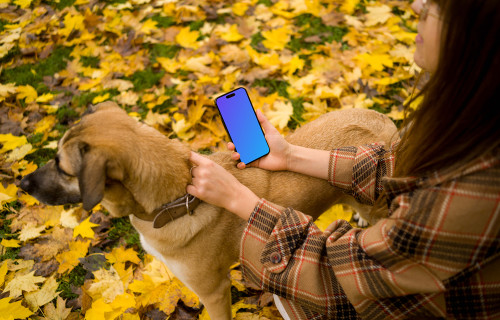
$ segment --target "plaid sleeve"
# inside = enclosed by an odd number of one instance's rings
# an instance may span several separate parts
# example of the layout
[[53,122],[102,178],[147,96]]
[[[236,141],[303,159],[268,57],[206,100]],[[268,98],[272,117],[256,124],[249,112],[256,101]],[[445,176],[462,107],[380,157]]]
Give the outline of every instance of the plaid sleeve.
[[[305,306],[305,309],[299,308],[294,311],[294,319],[358,319],[356,312],[348,300],[342,288],[337,281],[326,253],[325,243],[328,235],[319,230],[312,222],[312,218],[292,209],[284,209],[262,199],[256,207],[249,220],[249,224],[242,238],[240,257],[243,272],[246,278],[258,285],[263,290],[274,293],[301,306]],[[345,221],[339,221],[338,234],[346,232],[352,227]],[[319,313],[327,317],[318,317]]]
[[393,144],[393,146],[387,151],[382,144],[373,144],[356,147],[344,147],[332,150],[330,154],[329,171],[329,181],[332,185],[337,187],[354,196],[356,200],[364,204],[373,204],[379,194],[383,190],[381,178],[385,176],[392,176],[394,165],[394,151],[397,146],[398,141]]
[[286,310],[308,310],[308,312],[294,312],[293,319],[310,319],[308,315],[322,314],[326,319],[355,319],[359,317],[368,319],[451,318],[491,319],[500,317],[500,275],[497,271],[500,266],[500,170],[484,171],[439,183],[423,185],[412,191],[397,195],[392,202],[393,215],[366,229],[354,229],[344,220],[334,221],[323,233],[313,224],[312,218],[292,209],[281,208],[265,200],[260,201],[251,216],[242,237],[240,259],[244,275],[263,289],[281,296],[298,307]]

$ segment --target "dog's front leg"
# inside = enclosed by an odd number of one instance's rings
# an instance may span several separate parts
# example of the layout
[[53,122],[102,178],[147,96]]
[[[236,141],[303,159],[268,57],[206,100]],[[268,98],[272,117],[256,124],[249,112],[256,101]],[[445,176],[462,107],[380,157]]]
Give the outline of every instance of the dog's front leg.
[[[228,320],[232,319],[231,308],[231,289],[230,291],[231,284],[229,279],[227,275],[222,277],[218,280],[214,279],[214,283],[211,284],[205,288],[201,288],[201,286],[196,286],[195,290],[196,290],[201,302],[203,303],[209,315],[212,320]],[[210,274],[213,276],[216,274]]]

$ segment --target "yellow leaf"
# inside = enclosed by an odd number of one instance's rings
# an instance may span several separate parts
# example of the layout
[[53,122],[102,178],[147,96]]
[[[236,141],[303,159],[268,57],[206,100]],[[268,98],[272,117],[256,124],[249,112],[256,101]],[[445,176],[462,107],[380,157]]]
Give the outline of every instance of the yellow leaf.
[[84,28],[84,16],[78,13],[74,14],[72,13],[68,13],[64,18],[64,28],[59,29],[59,34],[68,37],[73,30],[83,30]]
[[95,279],[94,283],[92,283],[87,291],[90,296],[95,300],[102,298],[106,303],[110,303],[119,295],[123,294],[125,290],[124,286],[118,274],[114,268],[110,266],[110,270],[100,269],[94,272]]
[[[2,58],[8,54],[11,49],[15,47],[15,44],[13,43],[4,43],[0,45],[0,58]],[[5,100],[5,97],[0,96],[0,102]]]
[[24,9],[28,8],[31,4],[32,0],[14,0],[14,3],[19,6],[23,9]]
[[36,102],[41,103],[46,103],[54,99],[54,95],[50,93],[47,93],[40,96],[36,99]]
[[333,88],[328,86],[321,86],[319,85],[316,87],[315,94],[316,97],[321,99],[334,98],[338,98],[342,95],[343,90],[342,86],[337,84]]
[[142,25],[140,30],[145,34],[151,34],[151,32],[157,29],[157,22],[151,19],[147,19]]
[[270,49],[279,50],[283,50],[288,42],[290,41],[291,30],[286,26],[279,28],[268,31],[263,31],[262,34],[265,39],[261,42],[266,48]]
[[15,84],[13,83],[9,83],[7,84],[0,84],[0,97],[4,97],[2,98],[8,97],[13,94],[16,93],[17,89]]
[[105,314],[113,311],[113,308],[108,304],[101,298],[101,299],[94,300],[90,309],[86,311],[85,318],[87,320],[108,320],[108,318],[106,318]]
[[354,13],[356,7],[360,1],[361,0],[342,0],[343,4],[339,8],[341,12],[351,15]]
[[391,9],[389,6],[385,5],[380,5],[382,6],[367,6],[366,9],[369,13],[365,15],[366,19],[365,25],[371,27],[369,26],[373,26],[377,24],[381,24],[385,23],[388,19],[392,17]]
[[288,123],[293,112],[293,107],[290,101],[285,102],[278,99],[273,106],[273,110],[268,111],[266,114],[267,117],[272,124],[282,130],[286,127]]
[[36,198],[35,198],[28,194],[24,193],[18,199],[22,202],[27,206],[32,206],[40,203],[39,202]]
[[10,291],[9,297],[15,298],[21,296],[23,291],[28,292],[34,291],[39,289],[37,283],[41,283],[45,281],[45,277],[40,277],[34,276],[35,270],[29,273],[24,275],[17,275],[9,282],[7,284],[4,290],[4,292]]
[[29,309],[22,306],[22,301],[18,301],[13,303],[9,303],[12,298],[4,298],[0,300],[0,320],[26,319],[33,314]]
[[192,128],[192,124],[188,122],[183,118],[181,120],[174,122],[172,122],[172,128],[173,130],[179,138],[186,141],[191,139],[195,134],[196,133],[192,131],[188,131]]
[[149,263],[146,264],[145,270],[142,274],[150,276],[153,282],[159,284],[171,281],[174,277],[170,270],[161,262],[157,259],[151,256],[148,257]]
[[76,227],[74,229],[73,234],[73,238],[75,238],[79,235],[80,235],[84,238],[89,238],[94,239],[95,233],[92,229],[92,227],[96,227],[100,225],[99,224],[95,224],[90,222],[90,216],[82,222]]
[[68,210],[63,210],[61,213],[60,222],[61,226],[66,227],[64,228],[69,228],[73,229],[79,225],[78,218],[75,212],[78,208],[71,208]]
[[120,263],[129,261],[134,263],[135,264],[139,264],[141,260],[140,259],[137,254],[137,253],[134,249],[130,248],[126,249],[123,247],[117,247],[113,249],[111,253],[106,253],[106,258],[109,262],[113,264],[116,263]]
[[37,99],[38,95],[36,91],[32,86],[28,85],[24,86],[21,86],[17,87],[18,95],[17,93],[17,98],[20,99],[25,99],[25,102],[28,103],[34,102]]
[[56,259],[60,264],[58,269],[58,273],[63,273],[67,271],[70,271],[79,264],[80,261],[78,259],[86,256],[90,242],[89,240],[85,241],[86,242],[80,241],[69,242],[69,249],[57,255]]
[[232,24],[234,25],[231,25],[227,31],[227,32],[222,33],[221,38],[226,41],[230,42],[234,42],[239,41],[244,38],[239,32],[236,24]]
[[199,308],[200,306],[200,301],[197,295],[188,288],[182,284],[176,277],[173,281],[177,284],[180,289],[180,297],[186,306],[193,308]]
[[393,67],[393,61],[390,55],[386,54],[368,53],[364,53],[353,58],[358,61],[358,66],[362,69],[369,67],[376,71],[384,71],[384,66],[389,67]]
[[293,74],[294,72],[298,70],[302,70],[305,64],[305,61],[301,59],[298,55],[294,55],[292,59],[286,64],[283,66],[283,70],[284,72],[288,72],[289,75]]
[[190,31],[190,27],[185,27],[180,30],[180,32],[176,35],[175,40],[176,42],[183,47],[188,48],[194,49],[198,49],[199,45],[198,41],[197,40],[199,36],[199,32],[197,31]]
[[33,172],[37,169],[37,165],[31,162],[25,161],[27,160],[23,160],[14,163],[11,165],[11,169],[16,175],[20,175],[24,177],[26,175]]
[[[238,310],[239,311],[241,309],[251,309],[256,307],[255,305],[247,304],[242,300],[232,305],[231,310],[232,308],[232,314],[233,320],[236,316]],[[257,314],[256,316],[258,317]]]
[[110,96],[110,93],[105,93],[107,94],[97,96],[92,100],[92,104],[97,104],[104,101],[108,100]]
[[18,188],[13,184],[8,185],[7,188],[4,188],[2,183],[0,183],[0,206],[6,203],[14,201],[17,199],[17,192]]
[[302,115],[302,116],[306,121],[310,121],[317,118],[318,117],[327,112],[327,104],[325,100],[322,101],[318,99],[313,99],[313,103],[304,102],[303,104],[305,111]]
[[207,73],[211,71],[209,67],[207,67],[207,65],[212,63],[213,59],[210,55],[204,55],[202,56],[189,58],[185,63],[183,67],[183,69],[189,71]]
[[0,244],[1,245],[5,247],[14,248],[21,247],[20,242],[19,240],[13,239],[8,240],[3,238]]
[[246,12],[249,6],[247,3],[242,2],[238,2],[234,4],[233,3],[232,9],[233,13],[237,15],[238,16],[243,16]]
[[7,134],[0,134],[0,144],[4,145],[3,146],[1,150],[0,148],[0,153],[4,153],[4,152],[12,150],[28,143],[27,140],[26,136],[20,136],[18,137],[13,135],[9,133]]
[[315,222],[316,226],[323,231],[333,222],[337,220],[343,220],[350,221],[353,213],[349,210],[344,210],[343,205],[334,205],[329,209],[319,216]]
[[34,223],[31,223],[26,226],[20,231],[19,236],[20,241],[25,241],[39,237],[46,227],[44,225],[37,227],[36,227]]
[[41,306],[45,305],[51,301],[59,295],[57,292],[58,284],[54,276],[52,276],[45,282],[41,289],[35,292],[25,294],[25,298],[32,310],[38,309]]
[[124,314],[126,310],[130,308],[134,308],[136,305],[135,297],[132,295],[128,293],[124,293],[124,294],[117,296],[111,304],[110,304],[112,308],[112,312],[108,313],[106,313],[106,318],[109,319],[114,319]]
[[238,291],[245,291],[246,289],[246,288],[242,282],[243,279],[242,272],[238,270],[231,270],[230,273],[231,282],[232,286],[236,287]]
[[157,61],[162,67],[164,69],[168,72],[170,73],[174,73],[177,72],[180,67],[180,66],[179,62],[174,59],[171,59],[163,57],[157,57],[156,59]]
[[35,128],[35,134],[40,133],[45,133],[49,131],[55,125],[57,121],[55,116],[54,115],[50,115],[45,117],[36,124]]
[[11,152],[10,151],[8,158],[5,160],[8,162],[14,162],[23,159],[26,155],[30,153],[32,149],[32,145],[29,143],[15,149]]
[[3,286],[5,279],[5,277],[8,271],[8,264],[6,260],[5,262],[3,262],[0,268],[0,287]]
[[404,118],[404,111],[402,110],[400,111],[397,106],[393,106],[391,109],[391,112],[388,113],[387,116],[394,120],[403,120]]

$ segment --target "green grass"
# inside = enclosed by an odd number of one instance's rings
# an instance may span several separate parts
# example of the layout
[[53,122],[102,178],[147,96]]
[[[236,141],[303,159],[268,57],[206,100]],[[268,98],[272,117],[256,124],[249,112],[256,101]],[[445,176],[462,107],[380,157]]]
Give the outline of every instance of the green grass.
[[[18,201],[14,201],[0,206],[0,239],[17,239],[18,234],[13,234],[10,227],[12,220],[6,219],[7,215],[20,209],[21,205]],[[5,248],[4,254],[0,256],[0,262],[8,259],[17,259],[20,249],[21,248]]]
[[165,72],[164,70],[155,71],[149,66],[147,69],[140,71],[135,72],[132,76],[128,78],[134,85],[134,90],[138,92],[152,87],[158,83],[160,79],[164,76]]
[[100,61],[99,57],[89,56],[81,56],[80,59],[80,61],[84,67],[87,67],[98,68]]
[[77,288],[83,286],[87,272],[82,266],[81,264],[78,264],[72,271],[64,275],[60,280],[59,278],[59,283],[57,291],[60,292],[60,296],[65,299],[77,299],[80,295],[73,293],[72,288]]
[[268,94],[272,94],[276,92],[281,96],[287,98],[289,98],[289,93],[288,95],[287,89],[289,85],[289,83],[283,80],[269,79],[257,79],[253,84],[253,86],[264,87],[268,89]]
[[54,158],[58,150],[54,149],[44,148],[39,148],[34,151],[34,152],[29,154],[24,157],[25,160],[30,161],[34,163],[39,167],[43,166],[44,165],[50,160]]
[[167,28],[176,24],[175,19],[172,17],[166,16],[162,16],[159,14],[157,14],[151,17],[151,19],[157,23],[157,27],[160,28]]
[[139,234],[130,223],[130,220],[127,216],[122,218],[115,218],[111,219],[112,221],[112,226],[108,234],[108,239],[116,243],[119,239],[123,238],[126,244],[130,246],[138,246],[137,251],[144,253],[140,244]]
[[173,45],[155,44],[151,46],[150,47],[150,55],[152,59],[152,61],[156,61],[156,57],[163,57],[170,58],[170,59],[174,58],[181,48],[179,46]]
[[9,69],[4,69],[0,75],[0,83],[15,83],[18,85],[31,85],[40,93],[46,91],[46,87],[43,83],[43,76],[51,76],[60,71],[66,68],[68,59],[70,61],[70,54],[74,48],[68,47],[57,47],[48,58],[41,60],[35,64],[25,64]]
[[[330,43],[334,41],[341,43],[344,35],[348,33],[348,28],[346,27],[330,26],[324,25],[321,19],[310,14],[303,14],[296,17],[294,20],[295,25],[301,27],[300,37],[292,37],[287,47],[294,52],[298,52],[302,49],[314,50],[317,44]],[[307,42],[306,39],[313,36],[318,36],[321,41],[315,42]]]

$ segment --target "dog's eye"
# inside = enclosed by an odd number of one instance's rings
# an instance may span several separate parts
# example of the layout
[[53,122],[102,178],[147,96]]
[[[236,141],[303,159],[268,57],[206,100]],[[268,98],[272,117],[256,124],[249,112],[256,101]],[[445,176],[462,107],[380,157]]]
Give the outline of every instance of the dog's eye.
[[58,156],[55,157],[55,161],[56,167],[58,172],[64,175],[69,177],[73,177],[73,176],[64,171],[60,166],[60,160]]

